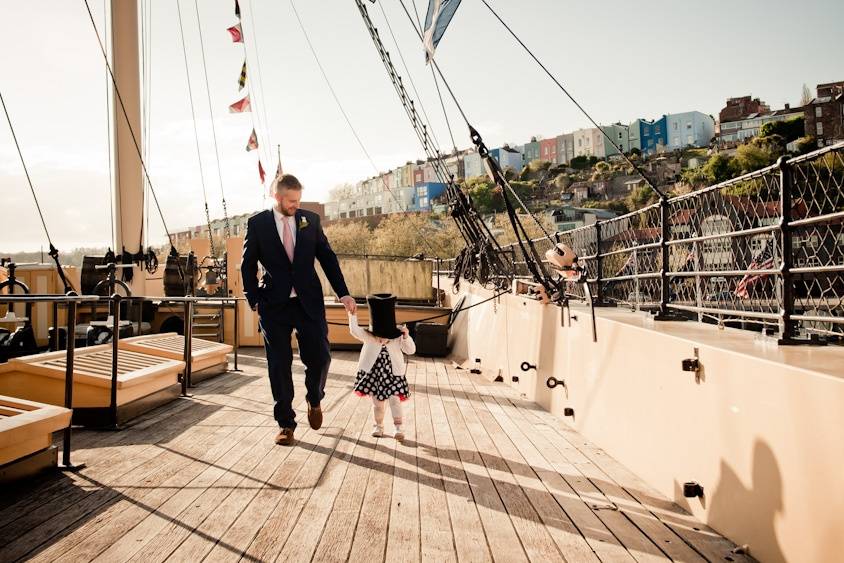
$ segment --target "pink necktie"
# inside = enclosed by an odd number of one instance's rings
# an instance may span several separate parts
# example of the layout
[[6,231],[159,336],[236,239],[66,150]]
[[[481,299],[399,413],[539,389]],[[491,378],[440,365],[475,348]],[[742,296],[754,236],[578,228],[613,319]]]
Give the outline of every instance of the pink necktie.
[[290,226],[286,217],[284,217],[282,221],[283,225],[283,245],[286,251],[288,257],[291,263],[293,262],[294,252],[294,243]]

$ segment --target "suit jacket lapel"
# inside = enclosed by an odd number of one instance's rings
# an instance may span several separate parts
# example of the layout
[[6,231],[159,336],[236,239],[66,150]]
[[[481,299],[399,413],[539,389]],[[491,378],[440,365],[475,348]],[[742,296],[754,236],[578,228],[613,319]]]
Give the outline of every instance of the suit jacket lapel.
[[295,235],[294,254],[294,264],[300,252],[300,244],[302,236],[304,230],[299,229],[300,224],[302,215],[301,214],[301,210],[297,210],[294,216],[294,225],[293,227],[296,233]]

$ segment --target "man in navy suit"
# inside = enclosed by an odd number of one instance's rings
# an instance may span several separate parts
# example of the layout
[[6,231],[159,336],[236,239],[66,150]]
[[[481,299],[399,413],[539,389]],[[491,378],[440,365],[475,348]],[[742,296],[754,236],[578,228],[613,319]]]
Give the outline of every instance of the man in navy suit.
[[[308,419],[312,428],[318,429],[322,422],[321,400],[323,396],[330,360],[323,292],[315,267],[315,259],[319,261],[328,280],[348,312],[355,313],[356,305],[347,288],[338,261],[321,227],[319,215],[299,208],[303,185],[293,176],[285,173],[274,180],[272,190],[276,203],[273,208],[259,212],[248,220],[241,267],[245,295],[251,308],[259,313],[260,327],[264,339],[270,383],[274,401],[274,416],[280,427],[275,443],[291,446],[296,425],[292,403],[293,397],[291,333],[296,330],[300,357],[305,366],[306,399],[308,404]],[[257,278],[259,261],[264,271],[260,284]]]

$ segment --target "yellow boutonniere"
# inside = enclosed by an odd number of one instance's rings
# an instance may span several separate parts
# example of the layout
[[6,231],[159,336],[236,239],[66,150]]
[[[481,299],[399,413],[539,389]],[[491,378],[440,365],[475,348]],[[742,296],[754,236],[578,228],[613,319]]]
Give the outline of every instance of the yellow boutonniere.
[[299,230],[306,228],[309,224],[306,218],[307,217],[302,216],[300,219],[299,226]]

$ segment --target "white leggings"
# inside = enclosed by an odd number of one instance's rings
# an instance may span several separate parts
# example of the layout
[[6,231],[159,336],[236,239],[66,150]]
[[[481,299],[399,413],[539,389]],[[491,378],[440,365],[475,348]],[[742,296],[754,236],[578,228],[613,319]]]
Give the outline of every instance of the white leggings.
[[393,395],[387,400],[379,400],[373,396],[372,398],[375,423],[380,426],[383,425],[384,415],[385,417],[386,403],[389,401],[391,413],[392,413],[394,426],[398,426],[402,424],[402,407],[401,402],[398,396]]

